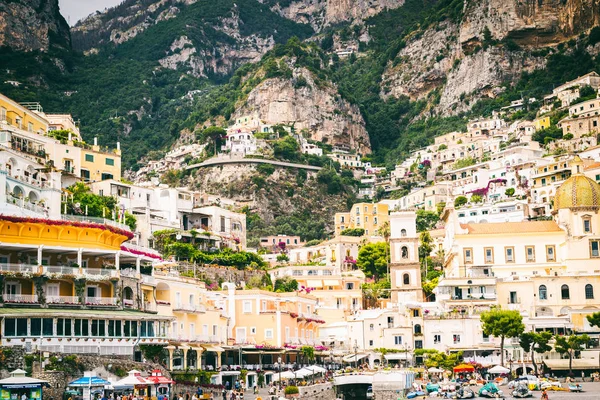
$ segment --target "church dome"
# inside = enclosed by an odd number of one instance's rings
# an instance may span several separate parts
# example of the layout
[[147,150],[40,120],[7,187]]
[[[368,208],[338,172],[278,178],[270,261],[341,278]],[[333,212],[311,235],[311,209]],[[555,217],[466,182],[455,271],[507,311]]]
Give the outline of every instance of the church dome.
[[561,186],[557,188],[554,198],[554,210],[557,211],[561,209],[596,208],[600,208],[600,185],[590,178],[582,174],[582,165],[577,161],[573,164],[577,169],[572,176],[565,181]]

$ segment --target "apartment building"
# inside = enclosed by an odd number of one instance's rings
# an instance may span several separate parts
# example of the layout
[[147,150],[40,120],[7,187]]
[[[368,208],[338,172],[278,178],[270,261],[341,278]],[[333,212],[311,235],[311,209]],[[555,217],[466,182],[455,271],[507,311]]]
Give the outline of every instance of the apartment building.
[[346,229],[353,229],[360,228],[365,230],[365,236],[376,236],[378,231],[385,223],[389,221],[388,214],[388,205],[383,203],[357,203],[352,206],[350,212],[344,213],[335,213],[335,233],[337,237]]

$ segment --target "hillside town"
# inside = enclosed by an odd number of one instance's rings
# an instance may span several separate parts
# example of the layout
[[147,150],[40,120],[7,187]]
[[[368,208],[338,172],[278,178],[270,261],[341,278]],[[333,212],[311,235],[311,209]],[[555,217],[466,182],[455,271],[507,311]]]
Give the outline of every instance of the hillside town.
[[[473,381],[489,380],[493,366],[501,369],[500,377],[537,375],[592,378],[600,369],[600,303],[594,298],[600,291],[600,146],[598,142],[600,75],[591,73],[557,87],[543,99],[521,99],[487,116],[469,120],[466,131],[440,134],[429,146],[415,151],[391,170],[375,165],[350,147],[321,145],[289,126],[273,124],[250,116],[237,118],[226,130],[221,147],[206,157],[210,144],[193,141],[172,149],[160,160],[150,160],[127,180],[120,164],[123,150],[118,142],[111,149],[84,142],[72,115],[46,113],[40,103],[23,103],[0,94],[0,267],[0,340],[2,363],[36,354],[27,367],[44,381],[59,361],[73,355],[156,364],[150,376],[133,369],[121,383],[139,396],[173,395],[198,388],[221,395],[221,389],[281,388],[281,381],[296,381],[308,399],[308,390],[334,390],[347,398],[356,398],[343,387],[357,383],[365,393],[388,399],[395,390],[415,390],[432,375],[470,374]],[[215,160],[270,163],[269,140],[286,136],[295,139],[302,154],[328,158],[360,182],[358,201],[345,212],[335,214],[328,239],[314,244],[299,235],[273,235],[261,237],[257,247],[248,246],[247,203],[197,189],[170,186],[158,179],[168,171],[204,168]],[[91,374],[85,386],[71,382],[70,388],[87,400],[93,395]],[[497,328],[497,312],[517,326],[512,329]],[[10,398],[40,398],[13,387]],[[119,387],[116,379],[97,386]],[[298,162],[280,168],[304,168]],[[26,378],[18,370],[11,379]],[[114,367],[105,369],[115,379]]]

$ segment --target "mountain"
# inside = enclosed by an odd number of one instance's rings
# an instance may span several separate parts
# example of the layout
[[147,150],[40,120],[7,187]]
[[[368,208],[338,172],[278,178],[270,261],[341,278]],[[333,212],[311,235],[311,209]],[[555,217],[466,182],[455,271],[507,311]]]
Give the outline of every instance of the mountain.
[[10,0],[0,2],[0,47],[9,48],[15,51],[27,52],[36,51],[46,52],[52,49],[69,49],[71,45],[69,26],[59,11],[58,0]]

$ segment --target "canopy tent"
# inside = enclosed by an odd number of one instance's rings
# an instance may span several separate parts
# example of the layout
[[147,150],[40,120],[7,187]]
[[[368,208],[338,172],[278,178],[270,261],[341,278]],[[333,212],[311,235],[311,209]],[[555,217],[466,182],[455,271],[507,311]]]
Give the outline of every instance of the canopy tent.
[[17,389],[22,388],[26,388],[34,386],[43,386],[48,387],[50,386],[47,381],[29,377],[26,376],[26,371],[19,369],[10,372],[10,377],[0,380],[0,387],[7,388]]
[[166,385],[174,383],[173,381],[164,376],[163,376],[161,371],[157,369],[156,369],[152,371],[151,370],[151,375],[146,378],[149,381],[156,385]]
[[315,373],[314,371],[308,368],[302,368],[302,369],[295,371],[296,376],[300,377],[304,377],[314,375]]
[[69,383],[68,386],[75,387],[92,387],[105,386],[110,385],[110,382],[99,377],[95,376],[89,377],[90,376],[85,376],[80,378]]
[[427,368],[427,372],[432,373],[443,373],[444,371],[444,370],[439,368],[433,367],[432,367],[428,369]]
[[393,353],[385,354],[384,357],[387,361],[407,360],[412,357],[411,355],[405,352],[401,353]]
[[291,371],[285,371],[283,372],[279,373],[281,374],[275,373],[273,376],[273,380],[277,381],[280,377],[283,381],[283,379],[295,379],[298,377]]
[[500,365],[497,365],[490,369],[488,369],[488,373],[495,374],[506,374],[510,372],[510,369],[504,367]]
[[151,385],[154,383],[148,380],[141,376],[141,372],[136,370],[131,370],[133,371],[129,371],[128,376],[114,383],[113,386],[116,388],[132,388],[142,386],[146,386]]
[[471,365],[467,364],[461,364],[453,368],[453,372],[457,373],[468,372],[474,372],[475,368]]
[[306,367],[306,369],[308,369],[316,373],[326,373],[327,371],[328,370],[324,368],[316,365]]
[[355,355],[350,355],[343,357],[343,359],[342,360],[347,363],[353,363],[359,361],[368,356],[367,354],[359,354]]
[[[576,370],[589,369],[598,369],[598,360],[594,359],[572,359],[572,369]],[[569,370],[569,359],[549,359],[547,360],[543,360],[543,362],[546,366],[552,370]]]

